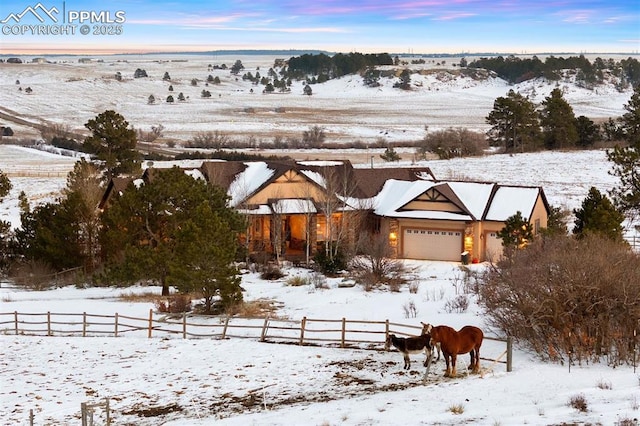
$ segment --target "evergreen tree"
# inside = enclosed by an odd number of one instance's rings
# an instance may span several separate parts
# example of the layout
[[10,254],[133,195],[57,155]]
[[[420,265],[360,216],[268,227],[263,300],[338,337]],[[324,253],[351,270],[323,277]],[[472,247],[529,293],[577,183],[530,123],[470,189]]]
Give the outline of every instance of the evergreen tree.
[[181,253],[179,257],[171,259],[167,281],[171,285],[175,286],[181,293],[193,293],[201,295],[204,299],[205,313],[212,313],[215,297],[220,297],[223,308],[229,308],[242,300],[242,296],[238,272],[233,263],[238,245],[237,238],[237,232],[232,232],[225,218],[212,209],[210,204],[204,202],[196,207],[192,215],[181,224],[176,234],[176,252]]
[[579,146],[584,148],[591,147],[603,139],[600,132],[600,126],[596,124],[586,116],[578,116],[575,122],[575,126],[577,131],[578,138],[576,144]]
[[384,153],[380,155],[380,158],[384,160],[384,161],[391,162],[399,161],[400,157],[394,149],[393,147],[387,147]]
[[230,265],[237,251],[237,235],[243,229],[242,220],[237,212],[227,206],[227,196],[221,188],[191,177],[178,167],[166,170],[151,170],[147,175],[146,182],[140,186],[130,185],[102,214],[103,230],[101,238],[103,253],[109,267],[105,277],[109,280],[132,282],[143,279],[153,281],[162,286],[162,295],[168,295],[170,285],[175,284],[183,291],[197,289],[209,295],[217,294],[230,299],[223,302],[231,302],[239,297],[234,277],[235,271]]
[[634,88],[634,92],[629,101],[624,107],[627,112],[621,117],[622,127],[625,139],[631,146],[640,147],[640,84]]
[[242,63],[241,60],[236,60],[234,64],[231,68],[231,73],[235,75],[236,75],[245,68]]
[[522,248],[526,246],[533,238],[533,225],[529,223],[527,219],[523,218],[522,214],[519,210],[516,214],[506,219],[504,228],[501,229],[497,234],[502,241],[503,246],[507,249]]
[[163,78],[163,80],[168,81],[171,79],[171,78],[168,72],[165,72]]
[[495,100],[493,109],[486,118],[487,123],[492,126],[488,133],[490,142],[495,146],[503,146],[506,152],[515,151],[525,151],[537,149],[540,138],[540,123],[533,103],[519,93],[510,90],[506,97],[500,97]]
[[150,104],[150,105],[155,103],[155,98],[153,94],[149,95],[147,103]]
[[578,135],[575,124],[576,120],[572,107],[569,104],[563,97],[561,90],[556,87],[546,99],[542,102],[541,119],[541,123],[543,130],[545,144],[548,149],[559,149],[568,148],[574,146],[578,140]]
[[307,85],[304,86],[303,93],[306,95],[311,96],[312,94],[312,90],[311,86],[307,84]]
[[594,187],[591,187],[587,196],[583,201],[580,209],[574,209],[574,213],[576,217],[574,224],[573,233],[578,236],[581,237],[588,233],[594,234],[598,234],[616,241],[623,241],[623,230],[622,223],[624,219],[624,215],[616,209],[610,200]]
[[541,231],[543,235],[547,236],[566,235],[567,231],[566,220],[568,215],[568,211],[563,209],[559,207],[550,206],[550,211],[547,218],[547,227],[542,229]]
[[83,146],[86,152],[93,154],[103,172],[105,181],[122,174],[129,174],[138,173],[140,169],[140,155],[136,149],[137,142],[135,129],[129,127],[129,123],[119,114],[112,110],[107,110],[85,124],[86,128],[92,132],[91,136],[85,138]]
[[625,136],[629,144],[627,147],[617,146],[612,150],[607,152],[608,160],[614,163],[611,173],[620,179],[620,183],[610,192],[615,204],[622,212],[631,216],[636,216],[640,215],[640,86],[637,86],[629,102],[625,107],[627,111],[622,118],[622,126],[624,130]]
[[[0,220],[0,275],[4,275],[9,265],[11,256],[10,249],[10,243],[12,236],[11,224],[7,221]],[[12,184],[9,178],[0,170],[0,203],[8,195],[12,188]]]
[[33,210],[23,209],[20,216],[22,227],[15,230],[15,248],[18,258],[24,260],[36,260],[47,264],[58,271],[83,266],[85,262],[84,252],[79,238],[80,234],[75,214],[77,206],[75,204],[77,200],[73,199],[42,204],[37,206]]
[[86,272],[92,273],[98,262],[99,247],[98,238],[100,226],[100,213],[98,207],[105,189],[101,186],[100,174],[98,168],[83,158],[74,165],[74,169],[68,174],[66,187],[62,190],[65,197],[65,203],[69,208],[73,207],[72,215],[78,234],[76,238],[82,252],[82,257],[85,261],[84,266]]

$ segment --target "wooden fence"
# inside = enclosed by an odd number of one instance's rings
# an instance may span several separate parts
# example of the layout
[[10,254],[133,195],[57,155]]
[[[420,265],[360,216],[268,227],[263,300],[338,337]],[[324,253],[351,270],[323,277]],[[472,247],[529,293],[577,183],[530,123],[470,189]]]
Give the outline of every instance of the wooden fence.
[[[301,345],[313,345],[346,348],[358,348],[372,350],[388,350],[386,343],[389,333],[404,336],[418,335],[423,327],[394,322],[338,319],[319,319],[303,317],[300,321],[271,318],[224,317],[188,314],[176,315],[159,315],[150,310],[147,319],[118,314],[106,315],[83,313],[22,313],[14,312],[0,313],[0,333],[21,335],[72,336],[110,336],[115,337],[132,336],[136,337],[215,338],[219,339],[236,338],[257,338],[262,342],[287,343]],[[512,340],[486,337],[483,354],[496,354],[494,358],[480,358],[491,362],[506,364],[507,371],[512,371]]]

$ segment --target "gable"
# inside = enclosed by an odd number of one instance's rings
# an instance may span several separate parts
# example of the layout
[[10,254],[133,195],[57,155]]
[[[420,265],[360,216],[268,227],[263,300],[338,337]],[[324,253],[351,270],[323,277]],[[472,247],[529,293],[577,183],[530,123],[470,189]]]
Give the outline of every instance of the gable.
[[466,213],[448,197],[444,195],[441,191],[434,187],[432,187],[415,198],[405,205],[398,209],[398,211],[435,211],[450,212],[460,214]]
[[303,174],[298,171],[293,169],[289,169],[260,187],[247,198],[245,202],[250,205],[267,204],[270,200],[279,199],[312,199],[318,201],[325,199],[324,191],[318,185]]

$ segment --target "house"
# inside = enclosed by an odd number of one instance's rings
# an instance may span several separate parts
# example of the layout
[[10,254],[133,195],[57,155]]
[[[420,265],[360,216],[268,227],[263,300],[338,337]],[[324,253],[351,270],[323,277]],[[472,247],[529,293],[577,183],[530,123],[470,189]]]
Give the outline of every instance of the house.
[[458,182],[418,181],[412,182],[389,180],[375,199],[374,214],[382,219],[381,232],[387,233],[398,258],[461,261],[463,251],[471,261],[482,261],[494,259],[502,255],[502,240],[496,235],[504,226],[505,220],[518,212],[532,224],[535,235],[547,226],[549,206],[541,187],[507,186],[483,182]]
[[[495,183],[462,181],[439,181],[427,167],[356,168],[348,161],[205,161],[199,169],[186,171],[225,189],[230,199],[230,205],[247,217],[247,227],[242,239],[248,251],[253,253],[265,252],[285,257],[310,256],[326,244],[341,242],[345,248],[353,249],[359,236],[372,233],[386,236],[396,257],[402,258],[453,261],[481,261],[494,259],[502,254],[502,244],[497,234],[504,226],[505,220],[519,211],[533,226],[536,234],[546,227],[550,209],[541,187],[499,185]],[[122,191],[132,179],[115,179],[109,184],[101,205],[103,209],[112,194]],[[142,179],[148,179],[152,169],[148,169]]]

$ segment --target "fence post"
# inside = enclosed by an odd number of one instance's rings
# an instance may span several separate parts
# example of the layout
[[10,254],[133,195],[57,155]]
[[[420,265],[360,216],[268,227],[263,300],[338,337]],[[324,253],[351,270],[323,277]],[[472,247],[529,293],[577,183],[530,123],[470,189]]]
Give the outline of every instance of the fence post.
[[268,325],[268,322],[269,320],[267,316],[264,321],[263,327],[262,329],[260,341],[263,342],[266,340],[267,329]]
[[49,311],[47,313],[47,336],[51,336],[51,315]]
[[84,426],[88,426],[87,421],[87,405],[84,401],[82,404],[81,402],[81,425]]
[[153,318],[153,311],[154,310],[150,309],[149,316],[148,336],[148,338],[151,338],[152,336]]
[[300,336],[299,345],[303,345],[304,339],[304,335],[307,318],[306,316],[302,319],[301,323]]
[[119,318],[118,313],[115,313],[114,318],[114,323],[115,321],[114,328],[114,337],[118,337],[118,328]]
[[110,410],[110,402],[109,398],[106,398],[105,404],[106,420],[106,425],[109,426],[111,425]]
[[507,372],[512,372],[512,353],[513,339],[510,335],[507,338]]
[[17,335],[19,334],[18,321],[18,312],[16,311],[14,311],[14,318],[15,330],[15,334]]
[[230,318],[228,315],[225,320],[225,324],[224,325],[221,339],[225,339],[228,326]]
[[341,340],[341,348],[344,348],[345,346],[346,325],[346,320],[343,316],[342,321]]
[[389,346],[389,338],[388,340],[389,334],[389,321],[387,318],[385,321],[385,342],[384,347],[385,351],[389,351],[390,347]]
[[187,337],[187,314],[185,311],[183,314],[183,339],[186,339]]
[[82,333],[82,337],[86,337],[87,318],[87,316],[86,312],[83,312],[83,324]]

